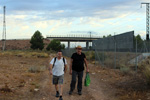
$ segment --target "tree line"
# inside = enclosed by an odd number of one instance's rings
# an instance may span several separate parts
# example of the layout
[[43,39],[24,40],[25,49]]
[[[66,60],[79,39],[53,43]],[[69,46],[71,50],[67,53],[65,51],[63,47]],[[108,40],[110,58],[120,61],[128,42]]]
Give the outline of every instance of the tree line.
[[[41,32],[37,30],[33,35],[31,38],[30,42],[31,44],[31,49],[36,50],[43,50],[44,48],[44,44],[45,46],[44,41],[44,37],[43,37]],[[46,48],[46,50],[49,50],[47,51],[52,50],[57,51],[63,49],[65,49],[65,45],[64,44],[60,44],[62,43],[58,40],[55,40],[55,39],[51,41]]]

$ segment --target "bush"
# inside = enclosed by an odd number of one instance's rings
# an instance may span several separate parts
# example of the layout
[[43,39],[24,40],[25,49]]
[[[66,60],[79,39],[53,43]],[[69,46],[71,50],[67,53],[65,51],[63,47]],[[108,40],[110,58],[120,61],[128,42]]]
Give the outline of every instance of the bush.
[[87,51],[85,52],[84,52],[86,56],[87,60],[95,60],[95,52],[93,51]]
[[55,39],[51,41],[49,45],[48,45],[46,49],[49,51],[50,50],[59,51],[57,50],[65,49],[65,45],[64,44],[60,44],[62,43],[58,40],[55,40]]
[[32,73],[36,73],[43,72],[45,69],[46,71],[46,66],[31,66],[28,71]]
[[148,64],[145,68],[145,70],[143,72],[146,77],[147,84],[150,85],[150,68]]
[[150,55],[148,58],[141,62],[138,66],[139,70],[143,72],[143,73],[146,78],[147,84],[150,85],[150,66],[149,68],[150,62]]
[[120,71],[124,73],[122,74],[129,74],[130,70],[130,68],[129,67],[125,67],[123,64],[121,68],[120,66]]

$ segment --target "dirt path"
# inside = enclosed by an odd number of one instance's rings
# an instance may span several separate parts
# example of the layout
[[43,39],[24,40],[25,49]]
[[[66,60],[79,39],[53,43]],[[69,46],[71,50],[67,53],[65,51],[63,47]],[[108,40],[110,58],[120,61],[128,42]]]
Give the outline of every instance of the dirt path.
[[[53,84],[52,86],[52,76],[49,75],[49,71],[46,69],[48,66],[48,62],[56,55],[52,54],[48,57],[39,56],[39,53],[23,52],[22,52],[18,54],[13,54],[16,52],[6,52],[4,56],[4,54],[0,54],[0,100],[57,100],[59,99],[55,97],[55,89]],[[87,87],[83,86],[83,95],[79,96],[76,89],[71,96],[68,93],[70,89],[70,85],[71,77],[68,71],[65,75],[64,87],[63,92],[63,99],[66,100],[150,100],[150,88],[146,83],[146,82],[143,77],[142,74],[131,73],[125,74],[119,70],[110,69],[105,67],[105,68],[100,67],[100,65],[97,65],[89,64],[91,83],[89,87]],[[40,71],[41,67],[43,69],[44,67],[44,70]],[[32,70],[37,70],[36,72],[32,72]],[[8,93],[8,89],[12,91]],[[38,90],[36,92],[36,89],[40,89]],[[84,72],[84,76],[85,78],[85,74]],[[7,84],[7,88],[6,86],[5,84]],[[67,60],[69,61],[68,57]]]
[[[66,100],[113,100],[113,98],[111,98],[111,99],[107,97],[108,95],[111,96],[108,93],[104,93],[104,91],[106,92],[106,90],[103,89],[108,86],[104,85],[106,84],[100,83],[100,80],[102,80],[97,78],[99,77],[95,77],[95,74],[91,74],[91,76],[90,74],[92,82],[90,86],[88,87],[83,86],[83,92],[82,90],[83,94],[81,96],[77,94],[77,90],[78,89],[74,90],[73,95],[70,95],[68,94],[70,87],[71,76],[67,73],[66,72],[65,77],[63,93],[63,99]],[[32,96],[32,100],[57,100],[59,99],[55,97],[55,89],[53,84],[52,86],[52,80],[51,82],[52,76],[50,76],[48,71],[47,71],[45,72],[41,75],[41,84],[40,82],[41,87],[39,92],[35,93],[33,97]],[[85,78],[85,73],[84,76]],[[101,88],[102,87],[104,88]]]
[[[29,68],[30,70],[32,66],[47,66],[50,59],[48,58],[30,58],[14,56],[1,56],[0,59],[0,80],[1,78],[0,84],[0,88],[4,87],[4,83],[7,82],[9,87],[13,92],[9,93],[4,93],[0,91],[0,100],[57,100],[59,99],[55,97],[55,89],[53,84],[52,86],[52,76],[50,75],[48,70],[38,73],[33,73],[29,72]],[[65,75],[64,87],[63,92],[63,99],[66,100],[117,100],[115,97],[115,92],[114,88],[112,88],[109,81],[106,81],[108,76],[109,77],[111,76],[107,73],[110,73],[106,70],[105,69],[104,73],[100,67],[96,67],[92,64],[89,64],[91,83],[89,87],[85,87],[84,85],[81,97],[77,92],[77,89],[74,90],[73,95],[69,95],[68,93],[70,89],[71,77],[71,76],[68,71]],[[39,91],[34,91],[34,89],[39,89]],[[85,74],[84,72],[84,76],[85,78]],[[53,56],[49,57],[52,58]]]

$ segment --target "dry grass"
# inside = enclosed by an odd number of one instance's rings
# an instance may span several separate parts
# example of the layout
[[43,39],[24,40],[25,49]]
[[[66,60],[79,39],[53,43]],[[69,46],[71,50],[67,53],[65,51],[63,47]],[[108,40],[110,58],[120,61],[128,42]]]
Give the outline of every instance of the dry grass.
[[142,71],[146,78],[148,86],[149,84],[150,86],[150,57],[147,58],[147,59],[141,62],[138,66],[140,71]]
[[28,57],[26,58],[30,57],[34,57],[43,58],[48,58],[49,57],[49,53],[51,52],[37,51],[25,51],[18,50],[14,51],[8,51],[0,52],[0,56],[14,56],[14,55],[18,57]]
[[37,73],[42,72],[46,70],[46,66],[33,66],[29,67],[28,71],[32,73]]
[[146,64],[145,69],[143,72],[146,77],[147,83],[149,86],[150,84],[150,66],[148,64],[147,66]]
[[[115,52],[103,52],[101,51],[100,53],[100,51],[96,53],[96,57],[95,55],[95,51],[89,51],[85,52],[86,55],[88,60],[90,59],[92,62],[95,61],[95,58],[98,62],[100,59],[100,63],[103,64],[105,65],[103,66],[110,68],[114,68],[121,69],[121,71],[126,72],[124,71],[131,70],[135,71],[135,64],[129,64],[129,61],[136,57],[136,54],[131,52],[117,52],[115,55]],[[115,64],[115,60],[116,62],[116,67]]]

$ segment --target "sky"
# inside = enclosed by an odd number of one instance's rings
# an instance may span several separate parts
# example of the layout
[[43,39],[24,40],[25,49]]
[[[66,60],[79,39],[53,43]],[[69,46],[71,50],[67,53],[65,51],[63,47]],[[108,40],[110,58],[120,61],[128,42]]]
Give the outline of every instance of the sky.
[[2,39],[3,27],[3,6],[6,6],[6,38],[9,39],[29,39],[33,35],[35,31],[39,30],[42,34],[45,39],[47,37],[45,36],[54,35],[62,35],[66,36],[71,35],[85,35],[89,36],[89,32],[91,32],[92,36],[106,36],[110,34],[112,35],[126,32],[134,30],[135,31],[135,35],[140,34],[144,40],[146,36],[146,5],[142,5],[142,9],[141,6],[141,2],[150,2],[150,0],[1,0],[0,3],[0,39]]

